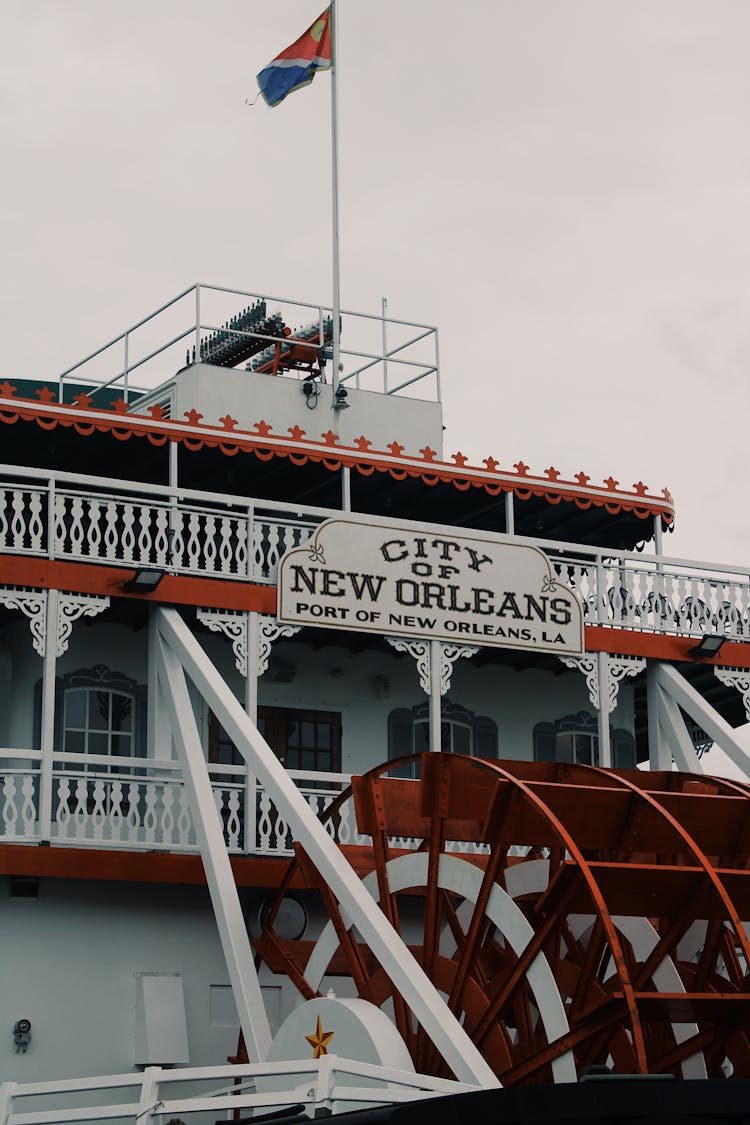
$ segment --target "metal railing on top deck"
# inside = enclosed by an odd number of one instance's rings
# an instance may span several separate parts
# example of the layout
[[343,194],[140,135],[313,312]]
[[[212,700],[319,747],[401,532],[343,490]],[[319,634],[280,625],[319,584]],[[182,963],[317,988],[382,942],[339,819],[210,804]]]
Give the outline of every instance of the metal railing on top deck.
[[[321,520],[341,514],[335,510],[124,481],[99,485],[81,475],[0,465],[0,553],[127,567],[157,567],[174,574],[275,584],[279,561],[287,549],[305,543]],[[586,624],[671,635],[697,636],[714,631],[734,640],[750,639],[750,581],[746,568],[606,549],[526,537],[522,539],[546,552],[555,575],[578,594]]]
[[[329,355],[331,307],[197,282],[157,308],[56,376],[60,402],[65,401],[66,384],[75,383],[77,392],[82,384],[91,396],[108,389],[119,391],[126,402],[154,391],[187,364],[201,360],[231,366],[255,356],[249,366],[257,365],[264,348],[270,353],[291,333],[291,339],[303,339],[325,362]],[[420,396],[440,402],[440,383],[437,328],[380,314],[364,313],[341,309],[341,383],[394,395],[420,382]],[[134,384],[131,376],[137,371],[139,382]]]

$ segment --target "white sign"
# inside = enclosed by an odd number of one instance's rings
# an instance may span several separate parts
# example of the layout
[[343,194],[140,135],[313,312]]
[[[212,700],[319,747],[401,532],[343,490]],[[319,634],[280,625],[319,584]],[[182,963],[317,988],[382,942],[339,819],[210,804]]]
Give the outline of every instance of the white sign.
[[285,623],[358,630],[387,635],[421,636],[446,641],[559,653],[581,653],[584,637],[581,605],[573,592],[556,578],[545,555],[536,547],[458,536],[445,529],[426,530],[361,523],[347,518],[333,518],[321,524],[307,544],[289,550],[279,563],[278,619]]

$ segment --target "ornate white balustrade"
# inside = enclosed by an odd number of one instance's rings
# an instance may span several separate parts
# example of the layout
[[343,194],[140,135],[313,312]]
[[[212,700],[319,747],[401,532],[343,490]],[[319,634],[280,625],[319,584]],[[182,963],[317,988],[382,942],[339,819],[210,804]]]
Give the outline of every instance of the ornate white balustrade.
[[[138,759],[114,760],[104,767],[105,758],[86,759],[79,755],[55,754],[51,790],[52,844],[131,850],[198,851],[188,796],[175,763]],[[212,767],[212,787],[228,850],[234,854],[292,855],[292,842],[286,825],[265,790],[245,778],[242,768]],[[10,750],[0,753],[0,842],[30,843],[40,840],[40,753]],[[320,814],[350,781],[348,775],[301,772],[292,774],[316,815]],[[331,835],[339,844],[367,842],[357,834],[352,804],[348,801],[330,824]]]
[[252,506],[196,505],[68,489],[0,484],[0,552],[136,567],[155,567],[180,574],[274,583],[280,558],[288,549],[306,541],[318,520],[310,519],[302,521],[255,512]]
[[0,781],[0,841],[19,841],[28,842],[38,839],[38,822],[39,768],[29,768],[3,769]]
[[47,555],[49,550],[48,537],[48,490],[42,486],[21,486],[0,481],[0,549],[16,554]]
[[743,640],[750,636],[750,582],[747,576],[729,572],[722,573],[717,567],[705,572],[696,566],[628,556],[594,557],[590,560],[573,559],[550,553],[550,563],[560,580],[575,590],[581,601],[586,623],[617,628],[680,635],[701,635],[707,632],[719,633],[731,639]]
[[[309,508],[298,514],[291,505],[201,493],[184,494],[151,486],[124,486],[122,491],[97,492],[94,485],[67,473],[48,481],[40,471],[32,482],[23,479],[23,472],[3,466],[4,480],[0,480],[0,552],[132,567],[153,566],[178,574],[270,583],[276,582],[279,561],[286,550],[305,542],[322,519],[336,512]],[[738,641],[750,637],[750,581],[747,575],[724,567],[629,552],[601,553],[590,547],[524,539],[546,551],[554,572],[579,595],[587,624],[676,635],[696,635],[715,631]]]

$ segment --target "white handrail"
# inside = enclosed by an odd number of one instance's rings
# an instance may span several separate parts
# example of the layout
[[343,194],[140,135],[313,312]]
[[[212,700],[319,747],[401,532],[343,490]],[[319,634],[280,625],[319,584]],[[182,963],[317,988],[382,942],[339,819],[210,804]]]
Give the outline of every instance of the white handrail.
[[[61,1125],[72,1122],[105,1120],[138,1121],[138,1125],[162,1121],[171,1116],[207,1111],[217,1114],[233,1110],[278,1108],[301,1103],[310,1110],[325,1108],[338,1101],[383,1105],[478,1090],[478,1086],[418,1073],[354,1061],[328,1054],[317,1060],[306,1059],[293,1062],[169,1068],[150,1066],[141,1072],[41,1082],[6,1082],[0,1086],[0,1125]],[[18,1112],[24,1099],[49,1099],[43,1111]],[[92,1107],[92,1094],[104,1095],[108,1091],[129,1101],[102,1101]],[[274,1088],[259,1094],[254,1085],[259,1078],[277,1083]],[[208,1092],[204,1088],[207,1081],[217,1086]],[[140,1108],[145,1096],[148,1104],[145,1111]],[[300,1080],[290,1088],[289,1077]],[[199,1087],[196,1093],[190,1092],[190,1085]]]
[[193,285],[168,301],[133,325],[126,329],[107,343],[101,346],[77,363],[60,374],[58,378],[60,382],[68,375],[106,350],[123,340],[128,335],[144,325],[186,296],[195,291],[196,286]]
[[[320,520],[342,515],[341,510],[259,498],[255,497],[145,483],[123,479],[116,482],[109,480],[99,486],[84,474],[46,470],[0,463],[0,490],[6,482],[2,477],[11,478],[7,483],[11,486],[13,480],[45,482],[42,486],[32,485],[39,493],[46,493],[48,484],[58,489],[61,484],[82,485],[81,495],[126,501],[142,496],[162,497],[165,503],[183,500],[196,500],[246,511],[250,506],[256,510],[256,514],[271,515],[278,512],[302,520],[308,518]],[[695,571],[740,576],[750,583],[750,564],[730,564],[665,555],[647,555],[642,552],[592,546],[588,544],[481,530],[476,530],[476,538],[502,542],[520,542],[538,547],[548,554],[551,562],[579,564],[601,560],[631,561],[638,564],[638,569],[672,567],[684,571]],[[409,530],[449,528],[455,533],[455,525],[435,522],[430,524],[389,517],[388,525]],[[367,520],[370,516],[347,512],[347,518]],[[462,527],[461,534],[471,534],[472,528]]]
[[[332,309],[322,304],[202,283],[196,283],[169,300],[93,351],[57,376],[59,398],[62,403],[66,380],[74,375],[90,388],[88,394],[122,383],[126,402],[133,388],[129,386],[129,377],[132,372],[167,352],[191,334],[195,337],[195,361],[200,362],[201,333],[209,333],[246,336],[278,343],[279,337],[232,328],[228,323],[217,327],[201,320],[201,297],[204,293],[226,294],[239,299],[287,306],[308,313],[314,311],[321,326],[319,346],[324,342],[322,320],[333,315]],[[379,313],[367,313],[341,308],[340,316],[352,322],[374,322],[412,330],[410,338],[394,349],[392,362],[396,364],[410,364],[424,369],[417,378],[423,379],[436,375],[435,394],[439,402],[440,382],[438,367],[438,331],[436,326],[385,316],[383,310]],[[188,318],[192,323],[173,334],[174,329],[164,332],[165,341],[133,362],[129,359],[133,333],[195,293],[195,301]],[[98,379],[85,371],[86,366],[124,341],[124,363],[111,377]],[[409,348],[416,348],[417,344],[431,336],[434,340],[434,353],[429,362],[419,363],[395,355]],[[387,357],[344,347],[340,351],[341,357],[367,357],[378,363],[386,363]],[[154,384],[148,388],[138,388],[139,392],[149,393],[157,388]],[[164,383],[163,375],[159,373],[159,387]],[[397,387],[387,393],[396,393]],[[412,380],[400,385],[408,386]]]
[[[197,846],[191,817],[187,815],[181,765],[175,760],[76,753],[60,751],[44,752],[23,748],[0,748],[0,841],[27,844],[40,840],[46,822],[49,844],[143,851],[194,852]],[[252,855],[291,855],[286,832],[279,830],[273,800],[242,767],[208,763],[212,788],[225,814],[224,832],[227,845],[233,853]],[[317,815],[350,784],[351,774],[326,771],[290,770],[286,771]],[[360,842],[351,816],[347,812],[335,827],[338,843]],[[242,828],[243,808],[257,807],[259,815],[251,830]],[[49,756],[51,784],[39,788],[43,764]]]

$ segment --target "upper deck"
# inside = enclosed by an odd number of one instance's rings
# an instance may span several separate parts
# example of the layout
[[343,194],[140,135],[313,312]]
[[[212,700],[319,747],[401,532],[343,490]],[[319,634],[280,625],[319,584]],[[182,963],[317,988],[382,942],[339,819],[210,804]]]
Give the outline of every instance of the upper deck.
[[[600,653],[616,660],[650,658],[696,666],[695,641],[708,632],[722,638],[721,665],[750,668],[750,584],[746,568],[670,557],[662,551],[662,534],[672,526],[675,511],[668,491],[652,492],[641,480],[624,489],[612,476],[597,484],[582,471],[568,481],[552,466],[537,474],[521,461],[507,468],[490,456],[473,466],[463,454],[444,455],[436,331],[428,327],[344,313],[343,371],[337,388],[329,379],[330,310],[315,305],[306,323],[269,298],[196,286],[50,383],[0,384],[3,450],[0,479],[0,624],[8,628],[19,608],[30,620],[34,649],[48,668],[54,665],[53,645],[45,647],[46,590],[96,599],[101,617],[74,661],[98,666],[115,664],[113,627],[143,631],[151,605],[183,605],[195,629],[213,628],[220,613],[272,617],[277,613],[278,564],[287,550],[305,543],[322,522],[345,511],[369,526],[469,535],[494,543],[531,545],[546,556],[553,579],[570,588],[582,611],[585,655],[575,666],[589,675]],[[149,755],[116,762],[65,749],[54,729],[54,667],[46,696],[47,736],[31,738],[29,722],[3,757],[11,764],[5,796],[6,839],[101,843],[100,819],[109,817],[108,846],[154,847],[154,817],[163,815],[161,845],[169,850],[195,847],[164,802],[177,765],[152,753],[160,724],[155,710],[149,719]],[[216,762],[211,774],[229,812],[227,842],[234,851],[274,855],[286,851],[287,837],[240,765]],[[326,644],[363,653],[377,689],[369,690],[382,730],[387,724],[388,645],[376,634],[351,640],[343,627],[323,638],[306,626],[294,641],[308,706],[320,706],[316,653]],[[481,650],[477,683],[486,671],[543,670],[553,678],[563,665],[554,656],[509,645]],[[346,783],[347,770],[296,770],[313,806]],[[382,737],[350,736],[352,768],[383,760]],[[154,671],[142,650],[128,674],[155,696]],[[362,712],[341,694],[338,655],[328,690],[333,710]],[[211,293],[245,308],[224,320],[205,311]],[[145,594],[130,587],[135,569],[155,570],[159,588]],[[376,343],[353,342],[349,318],[364,320]],[[482,682],[481,708],[497,704],[497,689]],[[188,325],[163,325],[189,303]],[[519,757],[529,752],[530,729],[516,739]],[[248,648],[235,654],[250,684]],[[133,825],[122,816],[126,777]],[[506,682],[507,702],[517,701],[518,687]],[[30,666],[24,683],[30,712],[32,675]],[[133,373],[152,373],[134,390]],[[637,739],[640,718],[627,720]],[[142,356],[134,342],[146,331]]]
[[463,453],[444,454],[437,329],[431,326],[345,310],[341,316],[341,369],[336,380],[331,370],[331,311],[325,306],[195,284],[51,380],[0,383],[0,420],[7,424],[34,422],[4,429],[2,461],[12,467],[80,473],[82,487],[97,488],[102,479],[296,505],[301,499],[320,508],[355,510],[375,517],[394,516],[618,549],[634,549],[673,525],[674,507],[668,490],[652,491],[640,480],[625,488],[611,476],[597,484],[583,470],[567,481],[553,465],[537,473],[522,461],[506,467],[490,455],[474,466]]
[[[641,481],[625,489],[611,476],[597,485],[583,472],[566,481],[553,466],[536,475],[522,461],[507,469],[490,456],[473,466],[462,453],[443,455],[437,331],[430,326],[359,313],[342,312],[340,378],[331,380],[331,312],[325,306],[199,284],[185,291],[46,384],[0,385],[4,453],[0,485],[0,548],[6,582],[17,583],[29,575],[24,556],[80,568],[65,574],[70,587],[95,592],[104,582],[103,572],[146,566],[164,570],[173,600],[227,608],[249,608],[246,584],[272,588],[283,551],[304,541],[320,521],[345,509],[376,522],[397,520],[464,528],[533,543],[548,554],[558,575],[575,589],[588,627],[688,638],[710,630],[742,643],[750,628],[747,574],[735,567],[662,557],[662,532],[672,526],[675,511],[669,491],[653,492]],[[100,570],[84,576],[82,562]],[[650,539],[655,555],[640,553]]]
[[319,304],[197,283],[130,327],[58,376],[59,402],[70,401],[82,384],[99,404],[121,395],[128,408],[140,413],[158,404],[161,417],[181,418],[192,412],[211,425],[222,426],[228,418],[241,432],[260,419],[282,434],[294,427],[316,435],[331,430],[347,445],[365,430],[373,445],[383,449],[389,440],[433,449],[439,457],[442,452],[442,417],[437,328],[387,316],[341,310],[339,372],[332,372],[333,321],[331,309]]

